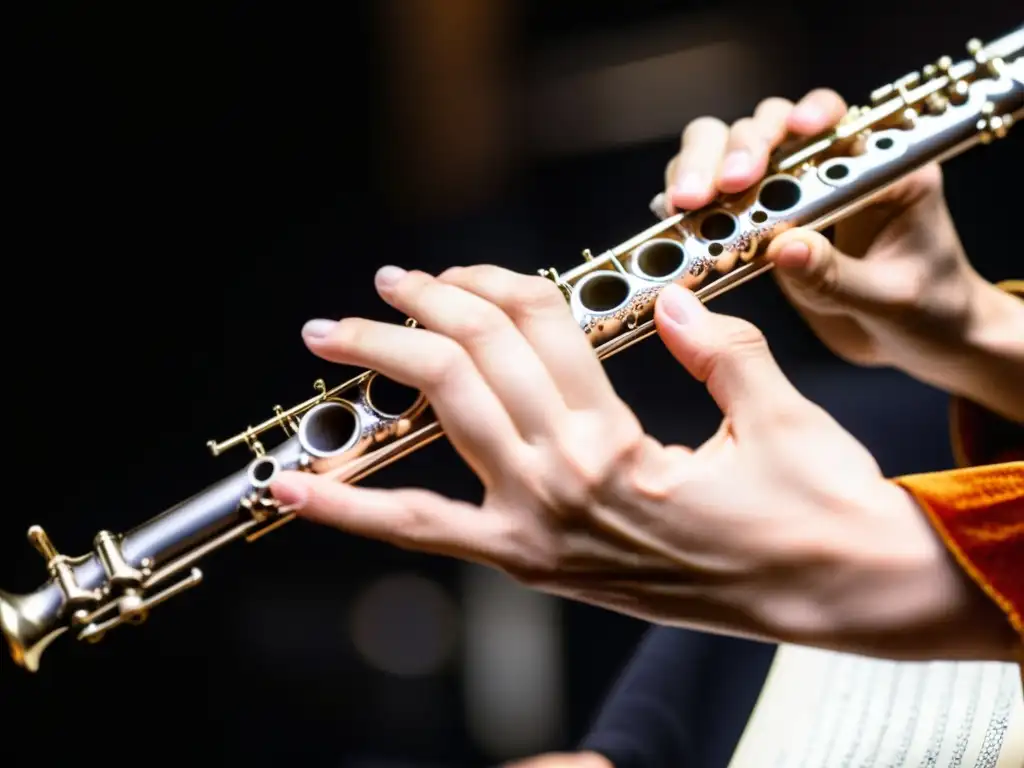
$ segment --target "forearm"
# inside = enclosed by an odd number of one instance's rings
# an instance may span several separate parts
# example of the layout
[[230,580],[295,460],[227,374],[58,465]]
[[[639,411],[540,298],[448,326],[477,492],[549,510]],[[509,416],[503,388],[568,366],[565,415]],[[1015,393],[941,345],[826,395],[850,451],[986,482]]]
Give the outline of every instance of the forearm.
[[814,615],[823,620],[817,633],[790,632],[784,624],[780,638],[786,642],[900,660],[964,660],[1013,661],[1018,657],[1021,641],[1006,613],[1011,590],[1000,596],[992,590],[992,578],[1005,587],[1013,580],[1013,563],[1019,560],[1023,538],[999,527],[1015,516],[1024,522],[1018,500],[1024,501],[1024,477],[987,468],[923,474],[897,478],[886,486],[894,502],[880,505],[874,518],[865,518],[866,525],[844,526],[844,535],[823,537],[840,543],[841,553],[826,577],[818,579]]

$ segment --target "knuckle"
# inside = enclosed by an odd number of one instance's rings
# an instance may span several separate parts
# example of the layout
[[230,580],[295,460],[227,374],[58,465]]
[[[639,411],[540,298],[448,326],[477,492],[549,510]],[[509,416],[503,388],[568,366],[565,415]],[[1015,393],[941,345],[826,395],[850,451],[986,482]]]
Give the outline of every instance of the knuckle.
[[468,273],[479,274],[482,278],[497,279],[518,273],[512,271],[499,265],[491,263],[481,263],[466,269]]
[[397,293],[407,294],[418,292],[433,283],[434,279],[432,276],[417,270],[412,270],[403,275],[394,285],[392,290]]
[[451,268],[445,272],[444,281],[476,295],[493,297],[502,295],[502,290],[509,282],[509,275],[514,274],[498,266],[491,264],[477,264],[475,265]]
[[731,128],[730,137],[730,145],[733,147],[740,146],[752,148],[756,149],[765,144],[767,140],[764,130],[757,120],[751,117],[745,117],[735,122]]
[[819,296],[830,299],[838,294],[841,282],[840,264],[830,246],[826,246],[824,250],[812,264],[810,272],[806,278],[807,285]]
[[454,322],[450,334],[454,338],[467,345],[476,346],[486,344],[500,334],[502,327],[507,321],[501,312],[491,304],[471,314],[464,315]]
[[340,320],[330,334],[330,341],[337,347],[362,349],[365,344],[367,334],[371,325],[366,319],[357,317],[348,317]]
[[423,365],[420,372],[425,390],[436,391],[445,387],[465,375],[469,361],[467,354],[456,342],[447,339],[438,345],[430,361]]
[[[691,449],[677,445],[663,446],[654,437],[646,436],[643,441],[651,448],[650,453],[659,456],[658,460],[640,460],[629,462],[623,468],[624,485],[630,497],[656,503],[663,503],[669,501],[675,492],[686,488],[691,481],[686,472],[681,472],[682,462],[687,460],[694,453]],[[645,455],[639,455],[637,459],[644,459]]]
[[632,464],[644,447],[646,434],[636,417],[624,406],[610,418],[605,414],[600,418],[576,415],[565,428],[558,431],[556,448],[559,459],[559,483],[560,505],[569,517],[586,514],[586,510],[606,497],[610,488],[619,476],[619,469]]
[[539,313],[563,308],[565,304],[563,294],[553,281],[539,276],[526,276],[517,287],[506,308],[510,315],[517,318]]
[[602,494],[602,489],[606,483],[607,463],[600,455],[573,445],[562,445],[559,450],[562,470],[560,485],[558,489],[559,507],[564,518],[570,520],[585,517],[587,511]]
[[631,410],[623,406],[619,411],[608,430],[611,436],[616,459],[624,459],[634,456],[640,448],[646,444],[648,437],[639,420]]
[[736,318],[723,318],[714,343],[704,346],[695,357],[694,366],[698,378],[704,381],[708,381],[724,368],[733,370],[752,357],[766,354],[768,350],[767,342],[762,332],[755,326],[747,321]]
[[466,270],[466,267],[457,266],[453,266],[448,268],[437,277],[439,281],[447,283],[453,283],[458,281],[458,280]]
[[892,312],[899,314],[905,314],[913,312],[921,302],[921,298],[928,289],[934,278],[929,268],[925,263],[918,261],[910,261],[892,265],[889,276],[890,280],[887,292],[887,298]]
[[723,331],[723,350],[726,357],[746,357],[753,354],[764,354],[767,350],[767,341],[763,333],[755,325],[743,320],[736,319],[736,321],[725,324]]
[[420,271],[412,270],[403,275],[394,282],[386,287],[386,293],[404,305],[419,305],[424,297],[436,289],[437,285],[434,277]]
[[457,267],[447,271],[452,272],[460,285],[476,285],[489,282],[495,280],[501,272],[501,268],[495,265],[489,264],[476,264],[471,266]]
[[410,544],[422,544],[432,541],[438,537],[437,518],[429,512],[437,498],[430,492],[414,490],[408,490],[403,495],[404,508],[401,523],[398,529],[403,539]]

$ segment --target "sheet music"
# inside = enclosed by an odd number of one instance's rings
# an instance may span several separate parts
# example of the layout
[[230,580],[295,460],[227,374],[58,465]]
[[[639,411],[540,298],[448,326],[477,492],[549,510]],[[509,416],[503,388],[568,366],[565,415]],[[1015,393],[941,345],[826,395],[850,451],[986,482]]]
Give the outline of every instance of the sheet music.
[[1024,696],[1019,665],[989,662],[894,662],[795,646],[781,646],[778,651],[763,690],[729,768],[1024,768]]

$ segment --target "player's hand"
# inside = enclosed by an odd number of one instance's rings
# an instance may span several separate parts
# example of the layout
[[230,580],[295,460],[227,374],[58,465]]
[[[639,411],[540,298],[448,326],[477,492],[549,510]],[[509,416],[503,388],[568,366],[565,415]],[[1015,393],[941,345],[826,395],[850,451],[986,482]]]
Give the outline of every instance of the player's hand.
[[1002,643],[1005,618],[963,575],[908,494],[885,480],[871,455],[824,411],[800,395],[780,370],[759,330],[745,321],[711,312],[690,292],[671,284],[659,296],[655,316],[660,337],[688,373],[705,383],[725,416],[717,435],[694,450],[653,440],[614,390],[601,363],[553,282],[489,266],[452,269],[439,277],[387,267],[378,274],[378,291],[387,303],[423,326],[414,328],[356,318],[308,323],[305,336],[309,349],[326,360],[375,370],[425,394],[450,441],[485,486],[479,507],[419,489],[383,490],[353,486],[306,473],[283,473],[270,490],[303,517],[403,546],[491,565],[536,588],[649,620],[739,635],[894,655],[978,653],[985,637]]
[[[766,252],[779,284],[822,341],[843,358],[860,365],[896,367],[929,384],[972,399],[1013,419],[1024,420],[1024,304],[982,279],[969,263],[945,202],[940,166],[934,163],[908,175],[867,208],[835,226],[834,246],[822,235],[807,229],[792,229],[776,237]],[[781,98],[766,99],[753,113],[730,126],[712,117],[696,119],[683,130],[681,150],[666,167],[664,196],[668,213],[699,208],[709,203],[719,192],[736,193],[757,184],[767,173],[770,153],[788,139],[811,136],[835,127],[848,109],[836,92],[815,89],[795,104]]]

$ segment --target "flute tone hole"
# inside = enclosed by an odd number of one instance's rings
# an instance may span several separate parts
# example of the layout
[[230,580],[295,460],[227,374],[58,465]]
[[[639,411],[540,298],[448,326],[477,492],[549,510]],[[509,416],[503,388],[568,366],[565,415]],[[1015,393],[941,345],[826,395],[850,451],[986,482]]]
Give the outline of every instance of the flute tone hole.
[[634,269],[643,277],[654,279],[663,279],[675,273],[684,265],[686,258],[685,250],[681,244],[676,241],[667,239],[656,239],[648,242],[640,246],[634,254]]
[[890,137],[881,137],[876,140],[875,145],[877,149],[886,150],[891,148],[894,144],[894,140]]
[[737,228],[736,220],[729,214],[721,211],[717,211],[707,216],[702,222],[700,226],[700,233],[703,238],[707,240],[724,240],[732,236],[735,232]]
[[838,163],[831,166],[825,171],[825,175],[832,180],[840,180],[849,175],[849,167],[842,163]]
[[269,456],[264,456],[257,459],[250,465],[248,474],[250,483],[256,488],[266,488],[271,482],[277,474],[279,467],[277,460]]
[[366,400],[368,405],[381,416],[396,418],[408,412],[420,398],[420,392],[413,388],[394,381],[376,372],[367,384],[366,389]]
[[599,313],[609,312],[621,306],[628,299],[630,288],[627,281],[621,274],[607,272],[602,274],[596,274],[584,283],[579,290],[579,300],[581,305],[590,312]]
[[252,478],[258,482],[264,483],[270,480],[274,475],[276,467],[272,461],[266,460],[259,460],[254,465],[252,469]]
[[721,255],[724,251],[724,247],[720,242],[715,242],[710,245],[708,249],[709,254],[714,257]]
[[308,412],[302,420],[299,427],[299,440],[303,447],[312,455],[322,457],[334,455],[348,449],[356,441],[359,425],[359,419],[352,407],[347,403],[339,401],[330,401],[316,406]]
[[785,211],[792,208],[798,204],[802,195],[800,187],[795,180],[783,177],[778,177],[765,182],[760,191],[758,200],[762,207],[770,211],[777,212]]
[[768,214],[764,211],[757,210],[751,214],[751,219],[753,222],[758,224],[763,223],[767,220]]

